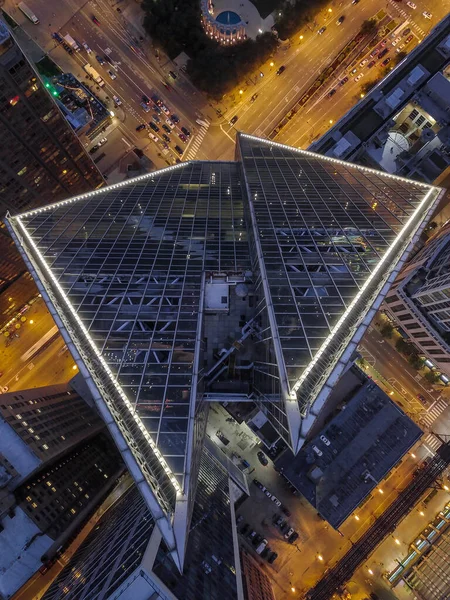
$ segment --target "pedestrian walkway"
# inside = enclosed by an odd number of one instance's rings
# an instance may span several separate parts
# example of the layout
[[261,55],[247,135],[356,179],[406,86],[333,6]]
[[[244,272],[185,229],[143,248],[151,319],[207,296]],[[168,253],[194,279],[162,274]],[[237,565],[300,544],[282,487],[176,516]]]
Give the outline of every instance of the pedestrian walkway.
[[444,399],[440,399],[431,405],[430,409],[421,417],[421,422],[426,426],[431,426],[442,413],[447,409],[448,405]]
[[431,433],[427,433],[422,439],[422,445],[430,452],[434,455],[440,447],[442,444],[441,440]]
[[187,155],[183,157],[185,161],[192,160],[194,159],[207,132],[210,124],[210,122],[205,119],[206,126],[202,126],[190,145]]
[[399,7],[398,3],[394,0],[388,0],[391,4],[399,13],[405,20],[409,21],[409,23],[414,30],[423,38],[424,38],[426,34],[424,30],[413,21],[411,19],[411,15],[406,12],[406,11]]

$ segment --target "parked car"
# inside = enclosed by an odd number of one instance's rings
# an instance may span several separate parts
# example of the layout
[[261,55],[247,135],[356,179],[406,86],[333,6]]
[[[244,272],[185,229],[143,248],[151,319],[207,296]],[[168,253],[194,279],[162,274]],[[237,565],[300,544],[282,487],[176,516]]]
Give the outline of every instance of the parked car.
[[145,129],[146,129],[146,125],[145,124],[141,124],[136,127],[136,131],[139,132]]
[[140,105],[143,110],[147,113],[151,110],[147,103],[141,102]]
[[263,466],[267,466],[268,464],[268,460],[265,454],[261,450],[257,452],[257,457],[259,461]]
[[180,155],[184,154],[183,153],[183,149],[177,145],[175,147],[175,151]]
[[104,65],[105,63],[105,62],[104,58],[98,55],[96,55],[96,59],[100,65]]
[[407,6],[413,9],[413,10],[417,8],[416,4],[412,2],[408,1],[407,4]]
[[172,114],[170,118],[172,122],[177,124],[181,121],[180,120],[177,115],[173,114]]
[[384,48],[378,55],[378,59],[380,59],[386,55],[389,51],[387,48]]
[[155,123],[160,123],[161,120],[160,119],[158,115],[154,114],[153,116],[152,114],[152,121]]
[[401,41],[401,37],[400,36],[396,38],[392,41],[392,46],[394,46],[394,47]]
[[101,139],[97,142],[97,143],[99,147],[100,147],[107,143],[107,141],[108,141],[106,137],[105,137]]
[[364,58],[360,63],[360,67],[363,67],[366,63],[367,65],[368,60],[369,60],[368,58]]
[[163,125],[162,123],[162,128],[169,134],[171,134],[171,130],[170,127],[169,127],[164,123]]
[[91,18],[95,25],[96,24],[98,26],[100,26],[100,23],[98,19],[94,16],[91,17]]
[[352,75],[356,74],[357,70],[358,70],[356,66],[355,68],[354,68],[350,71],[350,75]]
[[412,41],[414,36],[412,34],[410,35],[406,38],[405,43],[407,43],[407,44],[411,42]]
[[383,66],[387,66],[391,60],[391,58],[389,57],[385,59],[382,63]]
[[325,26],[321,28],[318,31],[318,35],[322,35],[326,30],[326,27]]
[[376,48],[371,52],[370,57],[373,58],[380,52],[380,48]]
[[280,508],[281,510],[285,515],[289,517],[290,515],[291,517],[291,512],[283,505],[282,504]]
[[285,70],[287,68],[283,65],[281,66],[280,66],[278,70],[276,72],[277,75],[281,75]]
[[159,138],[154,134],[150,132],[149,135],[150,139],[151,139],[155,142],[157,143],[159,140]]
[[91,155],[97,152],[100,147],[98,144],[94,145],[89,151],[89,152]]
[[116,105],[119,106],[123,103],[122,102],[118,96],[114,95],[113,96],[113,100]]
[[181,131],[187,136],[185,137],[190,137],[191,134],[189,130],[185,127],[181,127]]
[[422,13],[423,15],[426,19],[430,19],[432,18],[432,14],[426,11],[425,11]]
[[357,82],[362,78],[364,74],[362,73],[358,74],[360,75],[356,75],[358,76],[354,78],[354,81]]
[[111,79],[114,80],[118,77],[117,76],[113,71],[109,70],[107,72]]
[[370,62],[369,62],[367,66],[368,69],[369,67],[369,69],[373,67],[376,63],[376,61],[374,60]]
[[249,529],[249,524],[245,523],[242,527],[240,531],[241,535],[246,535]]
[[264,538],[263,537],[263,536],[257,533],[253,538],[252,540],[252,544],[255,546],[258,546]]
[[407,28],[402,31],[402,36],[408,36],[406,35],[410,34],[411,30],[410,28]]
[[281,503],[275,495],[271,495],[271,501],[272,501],[279,507],[281,507]]
[[163,112],[167,115],[171,114],[170,113],[169,109],[162,103],[160,104],[159,105]]
[[258,95],[257,93],[256,93],[252,95],[250,99],[251,104],[252,103],[257,99]]
[[171,140],[170,139],[168,135],[164,133],[163,135],[162,133],[162,137],[166,142],[170,143]]
[[281,525],[280,526],[280,531],[284,534],[288,531],[290,527],[288,523],[286,522],[285,522]]
[[346,85],[344,84],[347,83],[349,79],[350,78],[346,76],[346,77],[343,78],[339,83],[340,86]]
[[320,439],[326,446],[330,446],[330,441],[328,439],[325,435],[321,435],[320,438]]
[[174,129],[175,127],[175,123],[173,123],[168,117],[165,122],[166,122],[166,124],[171,128],[169,129]]
[[272,495],[270,491],[268,489],[264,489],[264,493],[267,497],[271,499]]
[[174,80],[177,79],[177,75],[172,71],[169,71],[169,74]]
[[267,560],[271,564],[275,561],[278,556],[279,555],[275,552],[271,552]]
[[253,538],[256,536],[256,532],[255,530],[251,530],[248,534],[247,537],[250,541],[254,539]]
[[269,546],[266,546],[263,551],[262,551],[260,555],[262,559],[267,559],[269,555],[271,552],[271,550]]
[[230,125],[234,125],[237,121],[238,120],[238,116],[236,115],[229,121]]
[[263,485],[259,480],[255,479],[253,479],[253,483],[260,489],[263,489],[264,486]]
[[150,122],[149,125],[153,131],[157,132],[161,130],[159,128],[156,124],[152,122]]
[[312,448],[315,453],[320,457],[324,454],[323,453],[316,445],[313,445]]
[[285,532],[284,536],[286,539],[290,538],[290,537],[294,532],[295,531],[291,526],[286,533]]
[[178,136],[182,142],[186,143],[187,142],[187,138],[183,133],[179,133]]
[[417,394],[417,398],[422,404],[426,406],[427,404],[426,398],[421,394]]
[[92,51],[86,42],[83,42],[82,45],[84,49],[85,49],[88,54],[92,53]]
[[298,539],[299,535],[295,530],[288,539],[288,542],[292,544],[293,543]]
[[332,91],[331,89],[327,95],[328,98],[330,98],[336,93],[336,89],[332,89]]

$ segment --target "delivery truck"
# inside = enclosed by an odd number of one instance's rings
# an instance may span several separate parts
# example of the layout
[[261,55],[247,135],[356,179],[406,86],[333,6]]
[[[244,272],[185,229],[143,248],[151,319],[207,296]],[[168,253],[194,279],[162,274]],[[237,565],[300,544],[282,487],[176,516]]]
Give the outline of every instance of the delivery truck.
[[81,51],[80,50],[80,47],[78,43],[68,34],[67,34],[65,35],[64,36],[64,40],[68,43],[71,48],[77,52]]
[[102,78],[96,70],[88,63],[86,63],[83,68],[87,74],[91,76],[96,83],[101,87],[102,87],[106,84]]
[[40,21],[39,20],[33,12],[24,2],[19,2],[18,7],[25,16],[33,23],[37,25]]

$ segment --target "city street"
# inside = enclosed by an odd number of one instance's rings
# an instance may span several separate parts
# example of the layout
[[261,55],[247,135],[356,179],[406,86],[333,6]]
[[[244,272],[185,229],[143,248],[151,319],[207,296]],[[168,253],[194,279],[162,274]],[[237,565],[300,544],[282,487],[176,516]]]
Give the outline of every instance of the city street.
[[26,314],[27,319],[17,331],[18,337],[7,338],[2,335],[0,339],[0,362],[2,374],[0,380],[1,388],[7,386],[10,392],[67,382],[77,373],[71,354],[65,349],[65,343],[60,335],[44,349],[38,350],[39,342],[56,326],[42,299],[38,299]]

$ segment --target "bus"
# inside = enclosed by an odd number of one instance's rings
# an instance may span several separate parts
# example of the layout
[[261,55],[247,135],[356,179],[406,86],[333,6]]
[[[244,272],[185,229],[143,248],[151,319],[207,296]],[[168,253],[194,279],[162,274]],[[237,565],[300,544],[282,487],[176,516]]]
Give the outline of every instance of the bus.
[[19,2],[18,7],[23,13],[32,23],[37,25],[40,21],[39,20],[33,12],[24,2]]

